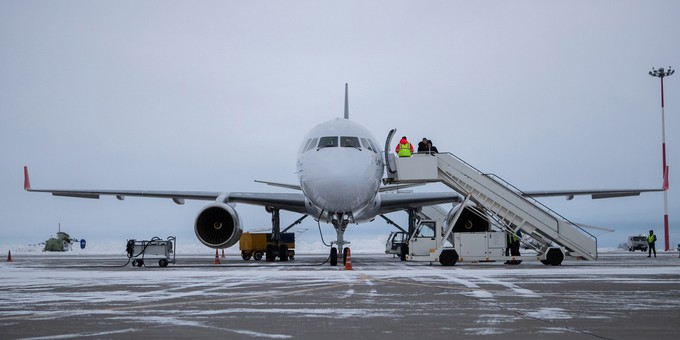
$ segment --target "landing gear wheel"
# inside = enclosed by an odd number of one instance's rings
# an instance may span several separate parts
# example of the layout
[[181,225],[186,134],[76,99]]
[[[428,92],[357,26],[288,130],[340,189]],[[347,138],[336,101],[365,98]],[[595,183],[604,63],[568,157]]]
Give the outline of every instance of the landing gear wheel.
[[259,261],[261,260],[263,256],[263,252],[261,251],[256,251],[253,255],[254,260]]
[[169,262],[168,261],[167,259],[160,259],[159,262],[159,266],[162,267],[167,267]]
[[337,266],[338,255],[338,251],[337,248],[333,247],[332,246],[330,253],[330,265],[333,266]]
[[284,262],[287,261],[288,261],[288,245],[286,244],[281,244],[279,248],[279,253],[280,261]]
[[439,262],[444,266],[451,266],[455,265],[459,258],[459,257],[455,249],[445,249],[447,250],[443,250],[439,257]]
[[276,258],[275,251],[276,246],[269,244],[266,248],[265,259],[266,262],[271,262],[275,261],[275,256]]
[[348,251],[349,253],[349,248],[343,248],[343,266],[346,265],[347,257]]
[[402,244],[400,247],[400,252],[399,256],[401,261],[406,261],[406,257],[408,254],[409,250],[409,246],[406,244]]
[[541,261],[546,265],[548,264],[553,266],[557,266],[561,264],[564,258],[564,255],[562,251],[558,248],[553,248],[549,249],[546,255],[546,262]]

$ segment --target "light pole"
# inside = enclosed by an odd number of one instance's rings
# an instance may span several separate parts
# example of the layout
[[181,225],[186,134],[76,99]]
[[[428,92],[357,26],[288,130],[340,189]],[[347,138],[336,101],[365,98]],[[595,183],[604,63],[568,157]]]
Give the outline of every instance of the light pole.
[[[675,71],[669,66],[667,70],[663,68],[655,69],[653,68],[649,73],[651,76],[660,78],[661,84],[661,104],[662,126],[662,150],[663,168],[662,168],[664,179],[668,174],[668,167],[666,163],[665,131],[664,97],[664,85],[663,81],[665,77],[672,75]],[[667,189],[664,193],[664,225],[665,247],[666,251],[670,250],[669,243],[668,211],[668,206]]]

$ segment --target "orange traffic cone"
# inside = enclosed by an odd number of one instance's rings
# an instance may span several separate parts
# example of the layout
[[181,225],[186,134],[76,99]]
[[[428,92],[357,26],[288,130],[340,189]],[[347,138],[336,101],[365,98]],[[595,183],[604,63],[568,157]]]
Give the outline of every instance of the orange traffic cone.
[[215,258],[213,263],[216,264],[220,264],[219,255],[217,248],[215,251]]
[[225,257],[224,248],[222,248],[222,252],[221,257],[224,258]]
[[347,248],[347,252],[346,256],[347,256],[345,263],[345,270],[353,270],[352,264],[351,261],[350,250],[351,249]]
[[10,249],[8,252],[7,262],[12,262],[11,251]]

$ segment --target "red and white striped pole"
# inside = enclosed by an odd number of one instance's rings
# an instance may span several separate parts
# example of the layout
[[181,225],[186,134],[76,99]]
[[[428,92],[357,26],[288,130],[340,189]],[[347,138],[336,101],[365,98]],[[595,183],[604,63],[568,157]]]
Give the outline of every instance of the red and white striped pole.
[[[660,78],[661,84],[661,103],[662,125],[662,158],[663,162],[662,175],[665,181],[668,175],[668,167],[666,161],[665,131],[664,94],[664,77],[672,75],[675,71],[669,66],[665,71],[664,68],[654,69],[648,73],[652,76]],[[665,248],[665,252],[670,250],[669,226],[668,213],[668,202],[667,189],[664,193],[664,226]]]

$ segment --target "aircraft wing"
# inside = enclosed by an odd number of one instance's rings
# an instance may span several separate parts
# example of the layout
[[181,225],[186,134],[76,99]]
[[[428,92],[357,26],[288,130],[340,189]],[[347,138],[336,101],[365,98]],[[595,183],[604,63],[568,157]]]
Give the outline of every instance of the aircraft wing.
[[552,191],[531,191],[521,192],[522,196],[531,197],[544,197],[565,196],[569,200],[573,199],[575,195],[591,195],[592,199],[598,199],[633,196],[638,196],[644,192],[658,192],[667,191],[669,186],[668,177],[668,165],[664,171],[663,184],[661,188],[647,189],[629,189],[607,190],[574,190]]
[[101,195],[108,196],[114,196],[120,200],[124,200],[127,196],[138,197],[166,198],[171,199],[177,204],[184,204],[184,200],[216,200],[222,196],[227,203],[243,203],[257,205],[268,206],[305,214],[305,199],[303,194],[299,193],[257,193],[235,192],[231,193],[219,192],[195,191],[163,191],[141,190],[92,190],[88,189],[84,190],[58,189],[35,189],[31,188],[27,167],[24,167],[24,190],[32,192],[46,192],[56,196],[96,199],[99,199]]
[[633,196],[638,196],[644,192],[658,192],[667,191],[669,186],[668,177],[668,167],[664,170],[663,184],[661,188],[647,189],[629,189],[607,190],[574,190],[552,191],[531,191],[521,192],[522,196],[531,197],[544,197],[565,196],[569,200],[573,199],[575,195],[591,195],[592,199],[598,199]]
[[643,192],[656,192],[665,191],[665,189],[621,189],[619,190],[587,190],[543,191],[535,191],[523,192],[521,196],[532,197],[546,197],[565,196],[569,201],[578,195],[591,195],[592,199],[598,199],[633,196],[638,196]]
[[381,205],[379,214],[383,214],[402,210],[410,208],[417,208],[423,206],[447,203],[462,202],[461,197],[455,193],[445,193],[403,193],[387,194],[381,193]]
[[227,194],[229,203],[242,203],[255,205],[268,206],[303,214],[307,214],[305,198],[302,193],[257,193],[236,192]]

